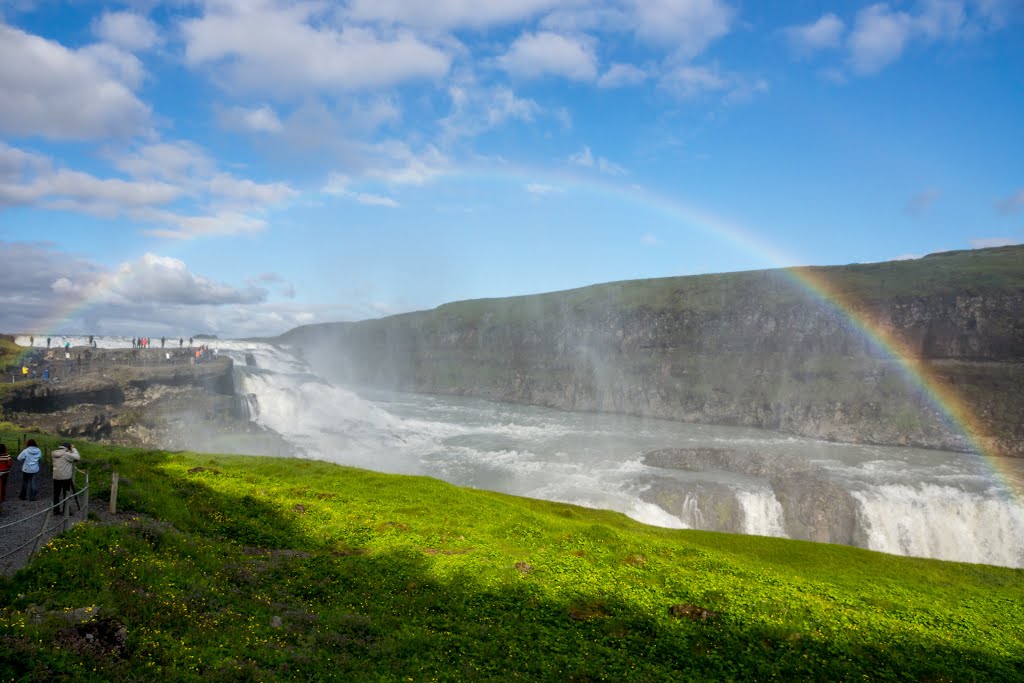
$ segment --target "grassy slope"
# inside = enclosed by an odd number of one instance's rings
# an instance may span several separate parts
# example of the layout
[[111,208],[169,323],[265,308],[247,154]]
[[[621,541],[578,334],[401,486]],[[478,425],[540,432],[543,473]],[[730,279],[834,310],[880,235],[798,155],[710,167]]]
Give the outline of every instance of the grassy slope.
[[[107,499],[111,470],[122,474],[121,505],[140,514],[124,526],[81,525],[45,548],[34,564],[0,586],[0,680],[611,680],[1018,680],[1024,665],[1024,571],[888,556],[849,547],[646,527],[618,514],[461,488],[426,478],[386,475],[309,461],[137,451],[85,444],[81,448],[94,485],[93,503]],[[63,611],[94,605],[101,609],[90,622],[73,626],[59,616]],[[671,613],[680,604],[715,611],[707,621]],[[33,604],[52,611],[37,624],[31,618]],[[114,634],[123,626],[127,635],[123,648]]]

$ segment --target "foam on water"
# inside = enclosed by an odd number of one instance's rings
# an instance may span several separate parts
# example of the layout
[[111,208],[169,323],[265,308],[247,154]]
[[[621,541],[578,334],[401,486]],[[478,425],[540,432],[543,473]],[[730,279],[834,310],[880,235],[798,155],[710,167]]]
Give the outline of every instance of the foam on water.
[[895,554],[1018,567],[1024,566],[1024,511],[1018,503],[1006,496],[986,496],[951,487],[932,484],[917,485],[889,484],[852,492],[862,509],[862,528],[866,532],[869,549]]
[[[339,387],[313,374],[300,357],[274,345],[230,340],[201,341],[235,360],[237,390],[252,404],[252,419],[296,446],[296,455],[388,472],[427,474],[458,484],[592,507],[616,510],[644,523],[673,528],[709,528],[709,515],[700,509],[699,486],[709,481],[733,491],[743,516],[741,527],[747,534],[785,536],[784,511],[767,480],[719,472],[692,472],[649,467],[640,460],[644,453],[664,448],[723,447],[809,460],[854,496],[859,506],[857,523],[869,548],[889,553],[1024,567],[1024,509],[974,456],[916,449],[829,443],[747,428],[693,425],[624,416],[571,413],[457,397],[366,394]],[[654,480],[679,493],[678,517],[641,497]],[[95,337],[101,348],[131,348],[130,337]],[[53,336],[52,347],[86,345],[87,337]],[[45,337],[36,337],[35,346],[45,348]],[[251,354],[256,367],[247,367],[246,354]],[[28,346],[27,335],[16,342]]]

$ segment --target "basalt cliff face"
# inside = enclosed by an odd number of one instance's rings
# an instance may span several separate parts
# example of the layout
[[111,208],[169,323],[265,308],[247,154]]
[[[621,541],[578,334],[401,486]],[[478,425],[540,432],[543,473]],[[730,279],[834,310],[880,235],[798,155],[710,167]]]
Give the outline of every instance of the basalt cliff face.
[[469,395],[571,410],[625,413],[677,420],[762,427],[833,440],[965,450],[972,448],[967,432],[993,453],[1024,458],[1024,246],[937,254],[914,261],[684,277],[615,283],[541,295],[451,303],[433,310],[368,321],[300,327],[278,340],[301,349],[316,370],[343,382],[415,392]]
[[[191,354],[158,350],[120,350],[72,348],[67,352],[73,360],[64,361],[65,349],[34,353],[34,378],[3,385],[0,395],[0,408],[5,419],[24,426],[33,426],[65,436],[131,446],[280,455],[289,452],[282,439],[250,423],[243,404],[234,392],[233,361],[225,356],[209,358],[199,363],[191,363]],[[49,382],[41,379],[45,365],[53,371]]]

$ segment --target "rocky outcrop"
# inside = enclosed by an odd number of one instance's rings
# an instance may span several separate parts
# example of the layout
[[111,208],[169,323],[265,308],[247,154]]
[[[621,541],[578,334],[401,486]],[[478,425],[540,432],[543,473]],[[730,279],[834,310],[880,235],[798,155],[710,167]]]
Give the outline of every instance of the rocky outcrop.
[[[778,456],[769,457],[753,451],[716,448],[660,449],[646,454],[643,460],[648,466],[697,472],[727,472],[760,478],[766,483],[782,508],[784,529],[788,538],[851,545],[866,545],[858,521],[858,505],[851,493],[832,481],[822,469],[801,458]],[[644,494],[644,498],[687,520],[687,504],[702,511],[697,527],[710,530],[743,531],[742,513],[734,490],[728,486],[703,483],[687,486],[685,491],[673,491],[671,483],[661,480],[653,484]]]
[[5,419],[24,425],[31,425],[66,436],[133,446],[281,455],[289,453],[290,449],[278,435],[266,432],[250,422],[245,407],[234,391],[233,362],[228,356],[215,356],[193,365],[190,356],[156,350],[137,350],[71,349],[73,359],[88,352],[88,361],[65,364],[62,349],[52,364],[55,376],[53,381],[32,380],[5,385],[0,393],[0,405]]
[[[422,312],[369,321],[297,328],[279,340],[301,349],[316,369],[342,382],[426,393],[460,394],[581,411],[615,412],[685,421],[754,426],[833,440],[965,450],[973,446],[955,420],[969,421],[973,436],[994,452],[1024,457],[1024,246],[935,255],[914,261],[779,271],[764,271],[617,283],[537,296],[461,302]],[[954,401],[964,410],[947,410]]]

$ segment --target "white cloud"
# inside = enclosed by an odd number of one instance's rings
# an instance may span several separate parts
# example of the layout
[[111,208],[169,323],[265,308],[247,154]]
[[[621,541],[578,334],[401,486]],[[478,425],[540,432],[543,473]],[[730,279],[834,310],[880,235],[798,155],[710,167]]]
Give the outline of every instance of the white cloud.
[[276,113],[270,106],[264,105],[256,108],[234,107],[226,110],[222,110],[220,114],[221,122],[230,128],[251,132],[258,132],[277,133],[283,131],[283,125]]
[[164,257],[151,253],[145,253],[139,260],[121,264],[115,273],[101,286],[113,295],[118,296],[129,302],[144,303],[167,303],[187,305],[222,305],[256,303],[267,299],[266,289],[255,287],[240,289],[215,282],[191,272],[183,261],[172,257]]
[[922,258],[926,255],[922,254],[910,253],[905,253],[892,258],[891,260],[897,261],[906,260],[914,260]]
[[148,50],[160,44],[161,40],[158,29],[154,23],[146,17],[129,12],[105,12],[95,23],[94,30],[101,39],[118,47],[132,52]]
[[507,53],[497,58],[497,65],[514,76],[526,78],[538,78],[547,75],[562,76],[573,80],[588,81],[595,80],[597,73],[597,61],[592,40],[585,37],[571,37],[551,32],[523,33],[511,46]]
[[1011,195],[997,202],[996,207],[999,213],[1006,215],[1014,214],[1024,210],[1024,187]]
[[294,287],[282,278],[262,275],[247,279],[244,287],[220,282],[193,271],[182,260],[150,253],[110,269],[61,250],[51,243],[0,242],[0,251],[8,259],[4,272],[12,282],[0,290],[0,329],[39,334],[50,332],[55,291],[74,310],[76,302],[90,302],[84,313],[62,321],[62,333],[137,335],[141,329],[176,339],[201,331],[228,337],[276,335],[301,324],[376,315],[365,301],[326,307],[270,301],[269,283],[283,297],[294,297]]
[[951,42],[973,39],[1003,27],[1012,10],[1013,0],[920,0],[906,11],[896,11],[888,3],[876,3],[859,11],[848,40],[848,63],[854,72],[863,76],[876,73],[901,57],[908,45],[913,41],[923,45],[941,41]]
[[136,178],[157,178],[180,183],[186,182],[190,178],[207,177],[213,173],[215,162],[198,146],[188,141],[175,141],[145,144],[126,150],[108,151],[107,155],[118,170]]
[[90,46],[77,50],[69,50],[60,44],[0,23],[0,127],[0,133],[19,136],[41,136],[55,139],[78,140],[126,136],[143,131],[149,119],[150,111],[132,92],[130,86],[137,83],[142,74],[136,58],[109,45]]
[[845,28],[844,22],[833,13],[827,13],[813,23],[789,27],[783,31],[793,50],[799,54],[806,54],[829,48],[836,48],[840,46]]
[[218,173],[206,182],[210,194],[218,201],[224,200],[259,205],[276,204],[296,194],[295,190],[285,183],[258,183],[246,178],[239,178],[226,173]]
[[625,5],[637,35],[641,38],[663,46],[671,46],[680,57],[690,58],[699,54],[711,43],[729,32],[736,13],[734,9],[720,0],[626,0]]
[[729,80],[721,74],[717,68],[693,65],[684,65],[671,70],[662,76],[660,83],[663,88],[683,98],[688,99],[696,97],[705,93],[724,90],[729,87]]
[[541,197],[559,194],[564,194],[566,190],[563,187],[539,183],[529,183],[524,186],[524,189],[531,194]]
[[894,12],[885,4],[875,4],[860,11],[857,16],[855,25],[849,38],[850,62],[854,71],[861,75],[875,73],[900,57],[912,34],[914,24],[910,15],[905,12]]
[[338,173],[331,173],[321,191],[327,194],[351,199],[363,205],[396,208],[401,205],[393,198],[383,195],[348,189],[352,179],[346,175]]
[[233,210],[225,210],[202,214],[186,214],[149,208],[132,212],[131,216],[137,220],[158,226],[143,230],[145,234],[168,239],[187,240],[205,237],[254,234],[264,231],[268,225],[265,220],[251,214]]
[[986,238],[979,238],[971,239],[969,243],[972,247],[977,249],[1016,245],[1022,243],[1022,239],[1010,237],[990,237]]
[[575,165],[598,171],[603,174],[616,176],[626,174],[627,170],[623,167],[603,157],[596,157],[589,146],[585,146],[580,152],[570,155],[569,162]]
[[368,146],[367,151],[374,156],[371,165],[362,174],[368,178],[395,185],[422,185],[447,171],[450,165],[448,158],[433,145],[428,146],[418,153],[402,141],[392,140]]
[[564,0],[353,0],[349,4],[348,13],[351,18],[361,21],[369,21],[435,28],[450,28],[465,27],[480,28],[517,22],[531,18],[544,11],[562,4]]
[[532,122],[541,111],[540,107],[534,100],[519,97],[507,86],[482,87],[470,80],[463,83],[451,86],[448,90],[452,105],[451,113],[439,122],[446,138],[453,139],[464,137],[471,137],[513,121]]
[[449,53],[404,30],[379,34],[370,28],[332,24],[333,13],[324,6],[308,3],[288,7],[257,4],[210,4],[202,17],[183,22],[182,29],[186,41],[185,62],[192,67],[221,66],[229,87],[278,95],[300,95],[312,90],[342,91],[389,86],[412,79],[435,79],[447,74],[451,61]]
[[599,78],[597,85],[602,88],[613,88],[638,85],[648,78],[648,74],[642,69],[632,64],[617,63],[610,66],[608,70]]
[[641,243],[645,246],[653,247],[658,245],[662,242],[657,236],[652,233],[645,233],[641,238]]

